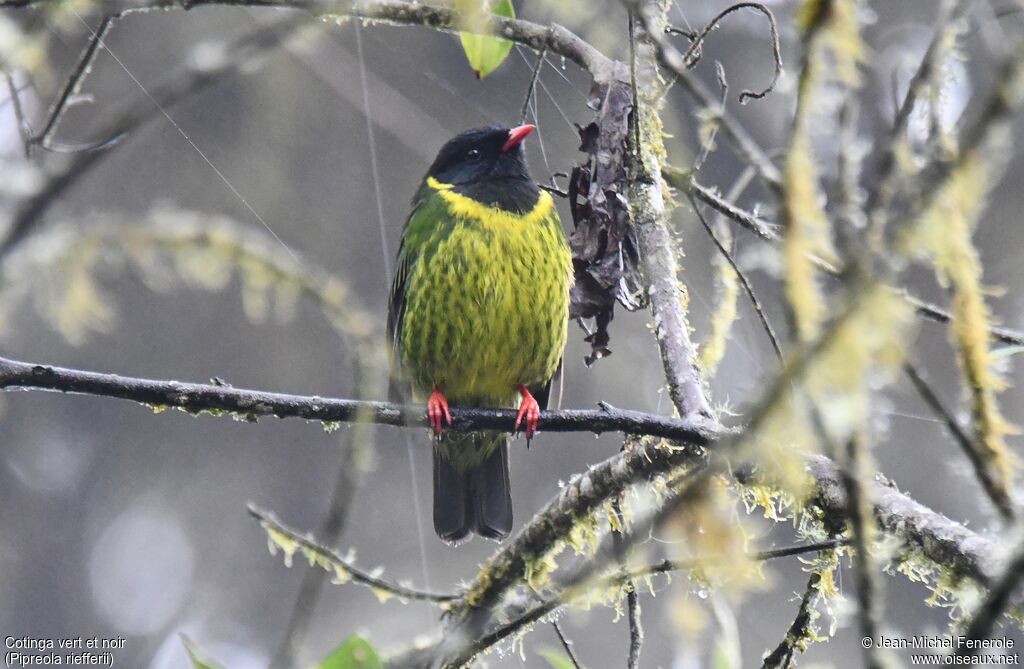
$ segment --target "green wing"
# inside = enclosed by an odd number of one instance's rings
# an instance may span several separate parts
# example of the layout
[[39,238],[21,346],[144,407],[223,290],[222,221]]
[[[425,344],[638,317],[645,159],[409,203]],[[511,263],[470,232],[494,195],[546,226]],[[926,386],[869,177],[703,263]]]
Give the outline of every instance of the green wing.
[[396,268],[389,298],[387,325],[387,337],[390,347],[389,400],[393,402],[401,402],[411,399],[411,386],[403,377],[401,370],[401,356],[400,345],[406,305],[406,283],[410,268],[415,261],[403,235],[402,241],[398,252]]
[[413,209],[406,220],[398,253],[395,272],[390,293],[387,322],[387,336],[390,348],[389,400],[395,402],[412,400],[412,389],[409,380],[403,377],[401,367],[401,352],[400,348],[406,308],[407,288],[407,281],[419,259],[422,248],[422,232],[425,227],[429,227],[429,214],[424,211],[431,208],[422,206],[430,200],[430,194],[425,192],[426,186],[422,186],[413,202]]

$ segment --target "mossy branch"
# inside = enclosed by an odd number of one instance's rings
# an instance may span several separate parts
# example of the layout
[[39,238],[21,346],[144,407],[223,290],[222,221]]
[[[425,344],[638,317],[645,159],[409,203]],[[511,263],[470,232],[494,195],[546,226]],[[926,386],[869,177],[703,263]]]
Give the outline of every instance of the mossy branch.
[[[680,415],[689,418],[714,420],[704,389],[701,370],[697,362],[696,350],[690,336],[685,305],[685,287],[678,279],[677,248],[668,232],[669,199],[664,191],[661,166],[665,161],[664,139],[659,114],[660,99],[653,86],[637,84],[634,88],[633,132],[629,136],[629,149],[633,168],[629,194],[632,221],[636,231],[645,291],[650,303],[656,337],[671,398]],[[646,28],[636,41],[634,70],[646,81],[654,81],[657,77],[655,38],[649,32],[657,30],[660,24],[650,17],[651,8],[645,8]]]

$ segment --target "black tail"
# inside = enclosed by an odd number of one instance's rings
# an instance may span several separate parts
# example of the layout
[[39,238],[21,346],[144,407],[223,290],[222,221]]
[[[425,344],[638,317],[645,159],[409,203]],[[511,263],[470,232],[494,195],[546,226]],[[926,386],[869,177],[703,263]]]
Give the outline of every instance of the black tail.
[[435,447],[433,451],[434,473],[434,521],[435,531],[442,540],[454,544],[461,542],[472,532],[487,538],[500,541],[509,535],[512,525],[512,512],[509,475],[507,443],[503,437],[489,454],[479,465],[460,471]]

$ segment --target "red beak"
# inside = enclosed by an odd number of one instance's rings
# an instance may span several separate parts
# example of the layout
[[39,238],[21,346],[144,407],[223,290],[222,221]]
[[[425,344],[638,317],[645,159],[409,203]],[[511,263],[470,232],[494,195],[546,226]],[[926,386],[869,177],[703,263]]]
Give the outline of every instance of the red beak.
[[522,142],[535,128],[535,126],[530,124],[526,124],[510,129],[508,138],[502,148],[502,154],[507,152]]

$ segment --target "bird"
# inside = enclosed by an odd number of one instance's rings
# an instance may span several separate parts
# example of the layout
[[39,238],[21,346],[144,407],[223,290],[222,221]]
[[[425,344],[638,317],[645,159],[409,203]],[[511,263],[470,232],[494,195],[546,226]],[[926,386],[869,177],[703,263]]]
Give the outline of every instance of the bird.
[[475,535],[500,542],[511,533],[512,523],[507,434],[499,431],[457,432],[443,429],[451,423],[450,407],[517,408],[515,431],[524,426],[528,445],[537,430],[540,410],[547,407],[553,377],[559,372],[567,336],[569,297],[573,274],[570,250],[553,198],[530,177],[522,141],[536,128],[528,124],[513,127],[489,126],[465,131],[444,143],[412,199],[412,209],[404,226],[389,299],[387,333],[391,346],[390,400],[425,400],[433,438],[433,524],[439,539],[454,546]]

